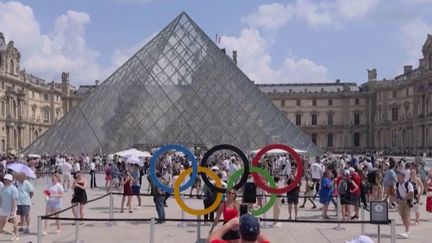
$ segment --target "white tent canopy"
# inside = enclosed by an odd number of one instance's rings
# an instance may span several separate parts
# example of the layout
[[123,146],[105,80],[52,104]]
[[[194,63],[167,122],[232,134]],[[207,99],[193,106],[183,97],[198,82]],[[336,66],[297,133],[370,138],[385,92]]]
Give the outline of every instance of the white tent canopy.
[[126,163],[129,164],[138,164],[140,166],[144,166],[144,162],[141,158],[143,157],[138,157],[134,155],[132,155],[124,157],[126,158]]
[[127,150],[126,150],[115,153],[115,155],[117,155],[123,157],[133,156],[135,157],[144,158],[151,157],[151,154],[149,152],[145,151],[141,151],[134,148],[132,148]]
[[[287,151],[280,149],[272,149],[265,153],[268,154],[284,154],[288,153]],[[306,151],[298,149],[294,149],[298,154],[302,155],[306,155],[309,153]],[[256,154],[262,149],[259,149],[251,151],[252,154]]]

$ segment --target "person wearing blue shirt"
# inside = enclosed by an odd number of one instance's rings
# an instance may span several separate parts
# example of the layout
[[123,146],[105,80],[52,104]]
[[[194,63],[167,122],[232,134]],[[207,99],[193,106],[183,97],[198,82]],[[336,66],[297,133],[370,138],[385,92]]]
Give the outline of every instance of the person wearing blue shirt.
[[6,174],[3,179],[5,184],[1,194],[2,203],[0,209],[0,231],[3,231],[4,226],[9,218],[13,226],[13,231],[14,235],[13,236],[12,241],[19,240],[17,221],[15,220],[17,204],[18,195],[18,191],[16,187],[12,183],[14,177],[10,174]]
[[322,177],[320,185],[321,185],[319,193],[320,201],[320,203],[324,205],[323,206],[322,217],[325,219],[329,219],[328,212],[328,207],[331,200],[333,183],[331,179],[331,175],[329,171],[326,170],[324,173],[323,177]]

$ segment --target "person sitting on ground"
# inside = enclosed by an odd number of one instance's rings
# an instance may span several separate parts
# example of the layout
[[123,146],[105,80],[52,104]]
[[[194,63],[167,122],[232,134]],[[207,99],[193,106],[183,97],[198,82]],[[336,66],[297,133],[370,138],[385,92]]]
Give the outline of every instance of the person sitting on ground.
[[231,220],[220,228],[213,232],[207,239],[206,243],[226,243],[230,242],[222,239],[223,235],[230,231],[239,231],[241,237],[239,243],[270,243],[269,239],[260,232],[260,224],[258,219],[249,214],[244,214],[239,218],[237,217]]

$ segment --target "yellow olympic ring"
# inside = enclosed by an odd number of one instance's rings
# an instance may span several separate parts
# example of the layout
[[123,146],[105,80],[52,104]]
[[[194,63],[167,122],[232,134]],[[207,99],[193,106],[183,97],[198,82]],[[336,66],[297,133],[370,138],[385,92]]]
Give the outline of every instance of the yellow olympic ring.
[[[217,193],[217,196],[215,201],[210,207],[203,209],[197,210],[199,209],[193,209],[187,206],[184,202],[180,196],[180,186],[182,182],[185,178],[188,175],[192,173],[192,168],[190,168],[181,173],[175,182],[173,187],[174,191],[174,196],[177,203],[181,209],[190,214],[196,216],[208,214],[214,211],[218,208],[219,204],[221,201],[223,196],[221,193]],[[202,172],[206,174],[216,182],[216,187],[221,187],[222,185],[221,179],[212,171],[209,168],[201,167],[202,166],[198,167],[198,172]]]

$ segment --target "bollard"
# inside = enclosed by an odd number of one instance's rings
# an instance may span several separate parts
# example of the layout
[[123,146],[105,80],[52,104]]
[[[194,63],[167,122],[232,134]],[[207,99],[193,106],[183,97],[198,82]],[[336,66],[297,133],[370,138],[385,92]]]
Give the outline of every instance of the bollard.
[[[182,221],[177,225],[177,227],[181,227],[182,228],[186,227],[186,225],[184,221],[184,215],[185,217],[184,212],[184,210],[181,210],[181,217]],[[184,194],[181,194],[181,198],[184,199]]]
[[[365,213],[363,207],[360,207],[361,213],[361,221],[366,221],[365,220]],[[361,235],[365,235],[365,224],[362,222],[361,225]]]
[[37,227],[37,232],[38,230],[37,237],[37,243],[42,243],[42,217],[40,216],[38,216]]
[[342,219],[341,214],[341,206],[340,199],[338,198],[336,198],[337,202],[337,216],[338,220],[336,221],[338,221],[337,226],[332,229],[339,231],[344,230],[346,229],[342,227],[340,222],[341,222]]
[[[80,221],[78,220],[79,221],[75,221],[75,242],[78,243],[79,243],[79,229]],[[78,214],[80,205],[79,203],[72,209],[74,210],[78,210],[77,214]],[[80,215],[79,215],[80,217],[82,216]]]
[[[110,206],[109,213],[109,218],[112,219],[114,218],[114,199],[113,194],[114,193],[110,192],[109,201],[109,208]],[[111,221],[106,224],[109,226],[116,226],[116,222],[112,221]]]
[[382,225],[378,224],[378,228],[377,239],[377,243],[380,243],[381,241],[381,231],[380,226]]
[[155,227],[155,218],[153,217],[151,218],[150,227],[150,243],[154,243],[154,239]]
[[396,227],[395,220],[393,219],[391,219],[391,236],[390,234],[391,239],[391,243],[396,243]]
[[197,217],[198,222],[197,220],[197,242],[200,242],[201,240],[201,227],[200,223],[201,223],[200,221],[201,217],[199,214]]

